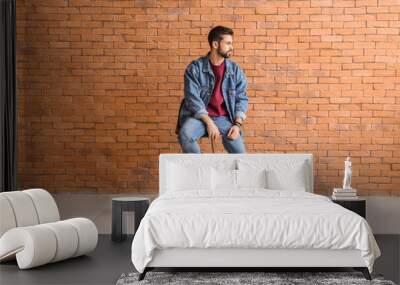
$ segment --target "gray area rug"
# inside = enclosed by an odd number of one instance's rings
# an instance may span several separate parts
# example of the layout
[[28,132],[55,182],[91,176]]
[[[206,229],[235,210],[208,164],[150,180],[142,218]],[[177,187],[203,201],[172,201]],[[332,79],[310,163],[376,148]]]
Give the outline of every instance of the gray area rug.
[[384,280],[381,275],[372,275],[373,281],[366,280],[361,272],[148,272],[144,280],[138,281],[139,273],[132,273],[122,274],[115,285],[139,285],[154,284],[161,285],[165,284],[178,285],[192,284],[235,285],[257,284],[278,285],[319,284],[330,285],[362,284],[375,285],[396,285],[392,281]]

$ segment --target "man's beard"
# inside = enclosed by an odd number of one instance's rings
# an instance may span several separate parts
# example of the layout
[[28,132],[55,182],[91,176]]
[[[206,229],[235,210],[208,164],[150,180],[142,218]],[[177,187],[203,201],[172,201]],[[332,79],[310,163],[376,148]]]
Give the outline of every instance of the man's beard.
[[230,50],[226,52],[221,51],[221,50],[218,46],[217,52],[220,56],[226,59],[230,57],[230,55],[228,53],[232,51]]

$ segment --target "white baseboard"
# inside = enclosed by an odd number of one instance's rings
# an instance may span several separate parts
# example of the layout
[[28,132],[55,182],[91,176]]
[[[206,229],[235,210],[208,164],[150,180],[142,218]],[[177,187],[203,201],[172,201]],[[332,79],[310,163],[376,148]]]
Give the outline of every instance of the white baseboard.
[[[155,196],[120,194],[122,195],[108,194],[87,194],[65,193],[52,194],[54,196],[60,212],[61,219],[67,219],[77,217],[85,217],[92,220],[96,224],[99,234],[111,234],[112,197],[127,196],[148,197],[154,200]],[[133,227],[134,215],[127,213],[122,216],[127,222],[125,227],[123,227],[124,232],[129,234],[133,233]]]
[[[54,195],[60,211],[61,218],[66,219],[76,217],[86,217],[92,220],[96,225],[100,234],[111,234],[111,198],[121,196],[140,196],[154,199],[156,195],[136,195],[122,194],[118,195],[108,194],[86,194],[64,193],[58,193]],[[388,197],[372,196],[367,198],[367,220],[375,234],[400,234],[400,197]],[[133,230],[129,225],[126,230],[128,234]],[[126,220],[132,221],[132,216],[128,215]]]

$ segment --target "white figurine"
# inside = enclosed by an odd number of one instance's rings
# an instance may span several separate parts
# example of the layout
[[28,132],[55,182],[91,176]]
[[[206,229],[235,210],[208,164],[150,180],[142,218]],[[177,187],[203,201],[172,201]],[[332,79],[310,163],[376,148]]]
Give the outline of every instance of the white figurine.
[[349,156],[347,158],[345,162],[344,176],[343,185],[343,189],[352,189],[351,185],[352,167],[352,163]]

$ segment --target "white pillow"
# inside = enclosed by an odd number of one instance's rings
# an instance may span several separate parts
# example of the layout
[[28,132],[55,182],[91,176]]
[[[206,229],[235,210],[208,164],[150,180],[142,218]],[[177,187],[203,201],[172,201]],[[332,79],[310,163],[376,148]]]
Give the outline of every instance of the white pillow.
[[236,170],[228,169],[217,169],[213,167],[212,169],[213,177],[212,176],[213,184],[212,186],[215,191],[221,190],[227,190],[231,191],[237,189],[236,176]]
[[270,169],[268,169],[267,174],[268,188],[278,190],[282,190],[299,191],[306,192],[307,182],[306,168],[305,161],[286,161],[288,162],[283,162],[270,166]]
[[237,161],[239,170],[248,170],[255,171],[261,169],[266,169],[266,176],[267,186],[266,188],[275,190],[306,191],[308,183],[308,177],[306,161],[302,159],[276,159],[272,160],[254,159],[241,159]]
[[197,189],[201,189],[212,190],[212,178],[211,167],[207,166],[199,166],[189,165],[191,166],[181,164],[169,163],[168,166],[168,172],[167,187],[168,191],[181,191]]
[[267,188],[268,184],[267,183],[267,171],[264,169],[260,170],[236,170],[237,178],[237,186],[239,189],[242,188]]

